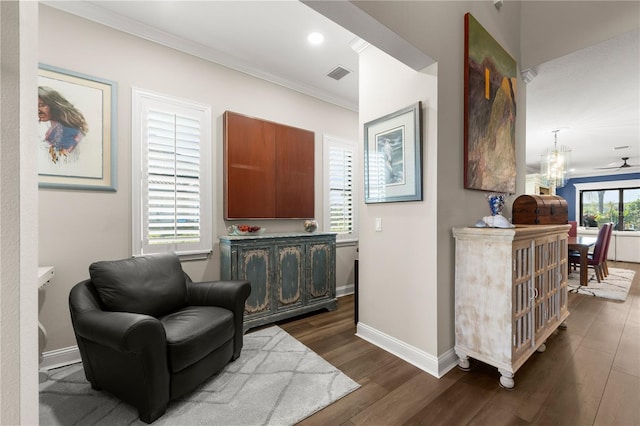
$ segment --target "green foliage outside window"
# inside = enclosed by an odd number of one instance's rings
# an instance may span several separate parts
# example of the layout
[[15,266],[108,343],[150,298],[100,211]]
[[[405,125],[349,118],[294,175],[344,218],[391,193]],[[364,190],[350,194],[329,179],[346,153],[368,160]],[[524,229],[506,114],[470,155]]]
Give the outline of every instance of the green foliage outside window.
[[640,188],[621,188],[619,189],[595,190],[581,191],[581,201],[580,205],[581,217],[581,225],[589,227],[598,227],[603,224],[609,222],[613,223],[616,230],[623,230],[627,231],[640,230]]

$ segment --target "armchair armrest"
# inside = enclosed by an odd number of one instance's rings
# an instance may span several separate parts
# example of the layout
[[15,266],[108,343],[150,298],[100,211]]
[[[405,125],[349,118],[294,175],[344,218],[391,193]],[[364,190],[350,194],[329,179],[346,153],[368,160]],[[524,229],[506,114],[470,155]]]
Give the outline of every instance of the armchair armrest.
[[137,407],[143,421],[149,422],[163,413],[170,398],[170,377],[167,354],[166,333],[160,322],[152,316],[141,314],[102,310],[95,289],[88,279],[71,288],[69,302],[72,322],[82,360],[86,378],[94,389],[105,389]]
[[161,353],[166,346],[166,335],[164,329],[159,321],[151,316],[133,313],[104,311],[93,310],[79,313],[74,316],[75,332],[78,336],[90,341],[109,347],[120,352],[130,352],[157,351]]
[[251,292],[251,286],[249,281],[234,280],[226,281],[216,281],[195,283],[187,278],[188,305],[203,305],[223,307],[233,312],[234,318],[234,349],[233,360],[237,359],[240,355],[243,344],[243,336],[244,332],[243,327],[245,303]]
[[188,304],[191,305],[219,306],[231,310],[235,314],[244,312],[245,303],[251,291],[251,287],[249,281],[232,280],[230,281],[217,281],[201,282],[195,283],[189,280],[187,282]]

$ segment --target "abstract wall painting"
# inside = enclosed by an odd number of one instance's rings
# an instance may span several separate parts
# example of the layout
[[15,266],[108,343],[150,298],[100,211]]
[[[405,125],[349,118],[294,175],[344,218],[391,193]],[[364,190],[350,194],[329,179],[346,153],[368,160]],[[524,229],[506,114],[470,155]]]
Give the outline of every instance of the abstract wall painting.
[[465,17],[464,139],[464,188],[469,189],[515,194],[516,169],[515,138],[516,106],[516,87],[517,63],[480,24],[471,14],[467,13]]

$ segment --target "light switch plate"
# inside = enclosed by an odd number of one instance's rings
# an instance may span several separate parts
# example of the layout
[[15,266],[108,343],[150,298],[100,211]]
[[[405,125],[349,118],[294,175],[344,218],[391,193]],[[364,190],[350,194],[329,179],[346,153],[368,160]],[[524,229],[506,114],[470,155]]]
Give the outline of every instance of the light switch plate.
[[375,218],[375,231],[377,232],[381,232],[382,230],[382,218]]

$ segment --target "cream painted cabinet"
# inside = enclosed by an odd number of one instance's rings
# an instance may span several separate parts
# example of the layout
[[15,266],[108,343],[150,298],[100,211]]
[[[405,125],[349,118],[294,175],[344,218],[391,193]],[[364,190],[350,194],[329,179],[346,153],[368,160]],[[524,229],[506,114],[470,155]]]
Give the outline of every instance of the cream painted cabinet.
[[459,368],[469,370],[469,357],[497,367],[501,374],[500,383],[504,388],[514,388],[513,375],[536,350],[540,352],[545,350],[545,340],[568,318],[567,255],[567,232],[570,225],[519,225],[511,229],[487,228],[453,228],[455,242],[455,351],[459,358]]

